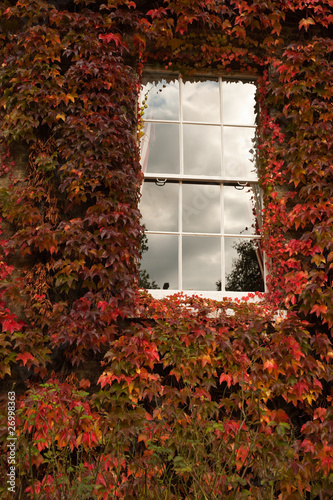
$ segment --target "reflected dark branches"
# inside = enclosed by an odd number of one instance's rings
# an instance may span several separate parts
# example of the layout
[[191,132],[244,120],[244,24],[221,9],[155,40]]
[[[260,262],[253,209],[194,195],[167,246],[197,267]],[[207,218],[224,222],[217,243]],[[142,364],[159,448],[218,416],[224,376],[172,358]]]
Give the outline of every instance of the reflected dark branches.
[[[231,272],[226,277],[226,291],[263,292],[264,290],[264,282],[262,270],[262,266],[260,264],[260,257],[258,244],[251,240],[242,240],[232,246],[237,252],[237,258],[233,259]],[[221,282],[217,282],[217,290],[221,290]]]

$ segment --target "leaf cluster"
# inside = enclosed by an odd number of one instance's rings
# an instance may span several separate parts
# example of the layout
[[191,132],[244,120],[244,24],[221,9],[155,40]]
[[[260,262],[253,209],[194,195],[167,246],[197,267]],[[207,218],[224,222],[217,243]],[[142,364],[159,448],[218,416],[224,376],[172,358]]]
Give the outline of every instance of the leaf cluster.
[[[301,499],[330,498],[333,487],[332,398],[333,255],[332,162],[332,43],[329,33],[333,20],[330,0],[229,0],[185,0],[135,3],[128,0],[57,2],[19,0],[14,2],[1,1],[0,135],[1,169],[0,341],[2,390],[18,379],[17,434],[21,498],[197,498]],[[263,238],[269,269],[267,300],[258,303],[222,301],[214,302],[179,295],[161,302],[138,292],[138,263],[143,236],[138,207],[141,177],[136,129],[141,116],[136,103],[144,64],[175,70],[184,75],[209,73],[256,78],[258,89],[258,165],[265,203]],[[6,447],[6,401],[2,398],[1,446]],[[5,485],[7,464],[4,452],[1,473]],[[8,496],[6,486],[1,487],[2,498]]]

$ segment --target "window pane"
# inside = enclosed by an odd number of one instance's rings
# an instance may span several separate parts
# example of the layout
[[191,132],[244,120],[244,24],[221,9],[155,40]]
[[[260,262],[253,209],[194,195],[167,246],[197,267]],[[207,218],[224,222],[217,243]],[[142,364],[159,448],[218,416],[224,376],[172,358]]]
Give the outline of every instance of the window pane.
[[219,126],[189,125],[184,125],[184,172],[189,175],[192,174],[210,176],[220,175],[221,169],[221,130]]
[[[264,290],[262,254],[260,250],[260,240],[255,237],[261,224],[261,200],[254,157],[255,145],[256,105],[255,101],[256,87],[253,83],[229,82],[213,77],[209,80],[192,82],[170,81],[176,74],[167,77],[163,74],[147,77],[141,91],[140,97],[144,112],[145,128],[141,146],[141,160],[143,172],[150,174],[143,185],[140,207],[147,232],[144,237],[140,267],[140,283],[142,287],[177,290],[182,282],[183,290],[213,291],[218,290],[247,292]],[[171,179],[163,185],[157,185],[154,179],[165,180],[169,175]],[[154,78],[162,80],[152,84]],[[249,186],[240,186],[245,181]]]
[[179,184],[167,182],[163,185],[157,185],[153,182],[149,182],[145,181],[143,187],[140,208],[143,218],[143,223],[147,230],[170,231],[178,231],[178,202]]
[[240,291],[245,292],[264,291],[263,272],[263,260],[262,253],[259,248],[260,240],[253,240],[245,239],[225,238],[225,257],[226,279],[226,291]]
[[143,86],[141,91],[140,100],[142,104],[147,106],[144,113],[144,119],[169,120],[179,120],[179,84],[177,80],[168,83],[165,79],[155,84],[149,83]]
[[220,233],[220,219],[221,215],[220,202],[220,186],[214,185],[183,184],[183,231],[188,232]]
[[218,81],[204,81],[200,82],[189,82],[183,83],[182,89],[183,109],[183,119],[186,121],[220,123],[219,89]]
[[217,290],[217,283],[220,279],[221,273],[221,238],[193,236],[183,236],[183,249],[182,253],[183,257],[182,270],[183,268],[183,290]]
[[179,173],[179,125],[175,124],[165,124],[145,123],[145,130],[141,145],[141,162],[144,172],[155,173]]
[[225,173],[227,177],[236,178],[256,179],[257,175],[255,169],[255,164],[251,161],[253,157],[254,144],[253,141],[255,130],[254,128],[228,127],[223,127],[224,140],[224,159]]
[[140,264],[140,286],[144,288],[169,289],[178,290],[178,236],[149,234],[147,240],[143,246],[142,258]]
[[224,186],[224,229],[225,233],[242,234],[256,234],[256,228],[254,210],[254,204],[251,199],[253,196],[253,191],[249,187],[235,186]]
[[236,82],[222,82],[223,123],[225,124],[254,125],[255,123],[255,102],[256,86],[250,83]]

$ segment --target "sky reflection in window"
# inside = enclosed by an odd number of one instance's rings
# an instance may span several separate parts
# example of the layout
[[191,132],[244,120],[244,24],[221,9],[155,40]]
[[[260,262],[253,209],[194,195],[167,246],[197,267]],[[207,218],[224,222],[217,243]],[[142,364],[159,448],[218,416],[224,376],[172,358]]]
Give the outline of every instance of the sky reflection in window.
[[173,235],[147,234],[147,244],[148,250],[143,253],[140,265],[142,269],[147,272],[150,283],[156,282],[156,286],[153,288],[168,289],[178,290],[178,237]]
[[215,123],[220,123],[219,89],[219,85],[218,81],[212,81],[190,82],[188,81],[182,84],[183,112],[183,117],[184,121]]
[[226,177],[237,178],[251,178],[256,179],[257,175],[254,164],[251,160],[253,155],[251,152],[254,148],[253,140],[255,132],[255,128],[235,127],[227,127],[223,127],[223,136],[224,158],[225,173]]
[[194,236],[183,236],[183,250],[182,254],[183,260],[183,290],[216,290],[216,283],[221,275],[221,241],[219,238]]
[[[219,79],[211,79],[206,81],[188,82],[162,80],[159,84],[146,83],[143,87],[140,100],[146,107],[144,117],[145,123],[144,136],[141,143],[141,163],[147,178],[143,187],[140,207],[147,238],[141,262],[145,287],[177,290],[181,286],[183,290],[212,291],[222,290],[247,292],[263,290],[263,260],[259,240],[251,237],[257,234],[256,216],[260,209],[259,190],[255,165],[253,161],[255,146],[255,101],[256,87],[253,83],[230,82]],[[252,187],[256,190],[254,204]]]
[[178,205],[179,187],[178,183],[173,183],[167,182],[163,185],[157,185],[153,182],[145,182],[143,186],[142,195],[142,201],[140,205],[140,208],[146,230],[171,231],[178,231]]
[[221,131],[220,127],[207,125],[198,125],[187,124],[183,125],[184,137],[184,170],[185,174],[193,174],[211,176],[217,176],[221,175]]
[[256,86],[252,83],[234,82],[228,82],[222,81],[222,107],[223,111],[222,115],[224,124],[235,125],[255,125],[255,106],[254,108],[256,90]]
[[224,188],[224,232],[227,234],[255,234],[255,219],[253,203],[250,201],[253,194],[252,190],[246,186],[237,186],[239,185],[230,186],[226,185]]
[[178,80],[167,82],[165,79],[157,83],[148,83],[142,87],[140,96],[141,98],[141,103],[144,99],[146,105],[144,119],[165,120],[179,120],[179,84]]
[[215,186],[192,184],[183,184],[183,232],[208,233],[220,233],[220,216],[221,212],[220,203],[220,186]]
[[180,169],[179,152],[179,125],[166,123],[148,123],[145,126],[145,136],[143,137],[142,148],[142,160],[144,171],[151,173],[179,173]]

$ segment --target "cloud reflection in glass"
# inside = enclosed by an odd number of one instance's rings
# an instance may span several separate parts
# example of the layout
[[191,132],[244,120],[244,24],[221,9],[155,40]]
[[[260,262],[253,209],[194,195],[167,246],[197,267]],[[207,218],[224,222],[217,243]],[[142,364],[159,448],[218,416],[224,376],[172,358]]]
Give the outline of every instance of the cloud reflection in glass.
[[[261,203],[254,204],[252,199],[258,199],[257,176],[252,158],[255,147],[255,85],[251,83],[233,82],[211,79],[206,81],[162,81],[155,85],[151,83],[144,85],[141,95],[148,107],[145,114],[145,135],[142,141],[142,166],[148,177],[144,183],[140,208],[147,231],[148,251],[143,254],[141,265],[160,288],[194,290],[237,289],[252,285],[249,280],[236,284],[230,277],[235,269],[240,269],[240,262],[252,258],[255,262],[247,267],[258,271],[258,289],[262,289],[262,256],[258,243],[256,213]],[[159,178],[167,181],[157,186]]]

